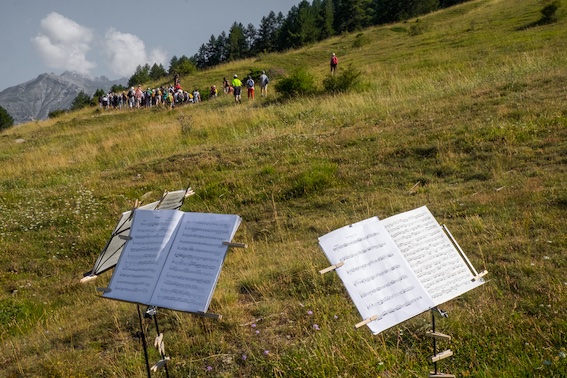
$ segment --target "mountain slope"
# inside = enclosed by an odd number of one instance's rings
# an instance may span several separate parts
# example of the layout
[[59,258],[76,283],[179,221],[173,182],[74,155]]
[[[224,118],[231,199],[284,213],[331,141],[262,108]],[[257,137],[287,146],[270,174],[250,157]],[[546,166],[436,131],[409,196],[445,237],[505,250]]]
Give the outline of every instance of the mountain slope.
[[77,95],[82,91],[90,95],[94,93],[98,88],[107,91],[114,85],[119,84],[125,85],[126,79],[111,81],[105,77],[95,78],[88,78],[72,72],[65,72],[61,75],[58,75],[45,73],[40,75],[36,78],[25,83],[8,88],[0,92],[0,105],[7,110],[9,114],[13,117],[16,124],[27,122],[34,120],[43,120],[47,118],[49,113],[55,110],[65,110],[69,108]]

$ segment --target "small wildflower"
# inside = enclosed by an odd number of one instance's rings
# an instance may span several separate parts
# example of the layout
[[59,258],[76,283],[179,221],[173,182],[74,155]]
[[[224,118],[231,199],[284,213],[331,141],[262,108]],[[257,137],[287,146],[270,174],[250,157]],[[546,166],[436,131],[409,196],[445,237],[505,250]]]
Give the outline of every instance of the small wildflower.
[[246,354],[242,354],[242,360],[245,361],[247,360],[247,355]]
[[264,350],[263,354],[265,355],[269,355],[269,350]]
[[338,319],[338,315],[334,315],[334,319]]
[[309,310],[307,312],[308,315],[312,315],[313,313],[313,311]]
[[252,323],[251,326],[253,328],[255,328],[257,326],[256,323]]
[[321,328],[317,325],[319,324],[313,324],[313,329],[317,331],[321,330],[319,329]]
[[213,370],[212,366],[207,366],[206,369],[208,371],[212,371]]
[[258,330],[256,330],[255,333],[257,335],[261,332]]

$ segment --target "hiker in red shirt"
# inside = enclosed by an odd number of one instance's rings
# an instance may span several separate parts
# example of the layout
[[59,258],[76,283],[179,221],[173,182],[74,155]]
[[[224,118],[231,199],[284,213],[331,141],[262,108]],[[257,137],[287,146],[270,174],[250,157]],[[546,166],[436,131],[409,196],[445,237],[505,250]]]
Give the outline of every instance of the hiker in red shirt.
[[334,74],[336,70],[338,63],[338,58],[335,53],[332,53],[332,56],[330,62],[330,66],[331,74]]

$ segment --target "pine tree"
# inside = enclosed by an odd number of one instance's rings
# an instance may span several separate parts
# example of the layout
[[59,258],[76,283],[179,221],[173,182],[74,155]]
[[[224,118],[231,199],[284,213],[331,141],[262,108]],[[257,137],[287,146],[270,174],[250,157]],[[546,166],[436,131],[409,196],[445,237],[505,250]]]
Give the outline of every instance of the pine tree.
[[229,32],[228,39],[228,60],[232,60],[230,61],[241,59],[245,57],[246,49],[246,39],[242,23],[234,22]]

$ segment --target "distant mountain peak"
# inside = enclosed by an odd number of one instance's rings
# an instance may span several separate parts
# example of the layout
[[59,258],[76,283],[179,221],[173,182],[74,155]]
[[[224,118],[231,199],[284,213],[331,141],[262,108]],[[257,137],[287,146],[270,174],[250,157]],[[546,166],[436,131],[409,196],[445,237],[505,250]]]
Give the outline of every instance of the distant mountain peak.
[[16,124],[37,120],[47,119],[51,111],[69,109],[73,101],[81,91],[92,96],[98,88],[108,92],[113,85],[127,85],[127,79],[111,80],[104,76],[97,78],[88,76],[72,71],[66,71],[59,75],[52,73],[44,73],[29,81],[6,89],[0,92],[0,104],[12,117]]

